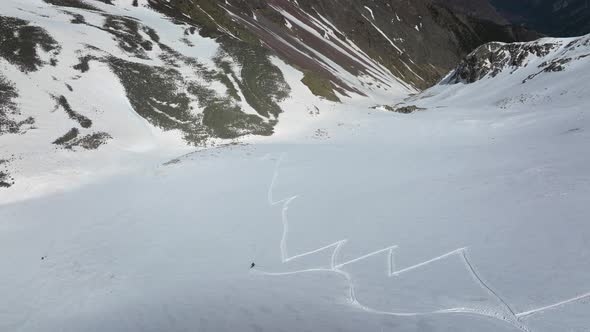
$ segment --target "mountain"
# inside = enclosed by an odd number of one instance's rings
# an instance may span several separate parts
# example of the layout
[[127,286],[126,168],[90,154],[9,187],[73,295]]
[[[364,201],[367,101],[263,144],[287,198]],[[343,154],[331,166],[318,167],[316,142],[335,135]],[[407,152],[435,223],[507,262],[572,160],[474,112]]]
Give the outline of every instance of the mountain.
[[457,12],[476,18],[493,22],[497,24],[521,26],[548,36],[559,37],[573,37],[590,33],[590,3],[586,0],[523,0],[519,1],[505,0],[476,0],[472,1],[458,0],[435,0],[439,5],[446,6]]
[[590,37],[528,39],[536,33],[503,21],[500,12],[480,1],[443,3],[439,1],[265,0],[3,0],[0,4],[0,192],[0,331],[20,332],[303,331],[347,332],[370,331],[435,332],[451,331],[514,332],[584,331],[590,326],[589,165]]
[[479,19],[428,1],[405,2],[341,1],[297,1],[275,0],[264,1],[162,0],[125,1],[55,0],[7,0],[2,3],[0,18],[0,143],[3,147],[1,184],[4,188],[39,173],[38,157],[44,160],[41,167],[50,174],[66,160],[99,166],[102,150],[127,158],[127,151],[164,151],[169,147],[204,147],[229,142],[248,135],[270,136],[296,87],[284,81],[285,68],[293,68],[304,75],[299,83],[319,98],[340,103],[353,98],[398,99],[432,85],[459,62],[462,56],[488,40],[513,41],[534,38],[534,34],[515,28]]
[[[28,75],[35,78],[46,70],[68,70],[64,76],[75,91],[106,105],[100,112],[84,112],[84,100],[63,91],[68,101],[52,112],[26,93],[38,82],[32,79],[3,90],[16,102],[40,107],[38,114],[50,117],[65,130],[74,123],[81,135],[106,129],[113,138],[96,150],[58,148],[53,154],[34,153],[49,126],[36,118],[35,129],[23,123],[26,135],[3,135],[2,148],[17,146],[28,159],[9,163],[31,167],[28,177],[18,168],[15,185],[0,192],[0,252],[7,253],[0,263],[0,330],[20,332],[189,331],[217,332],[302,331],[350,332],[363,331],[441,332],[446,331],[514,332],[584,331],[590,324],[587,305],[590,298],[589,224],[590,170],[588,166],[590,77],[589,36],[567,39],[548,38],[529,43],[508,44],[492,43],[478,48],[437,85],[412,96],[380,95],[373,90],[370,98],[352,94],[338,103],[316,96],[301,82],[305,72],[271,57],[290,90],[272,137],[250,135],[215,147],[183,149],[164,132],[123,106],[127,95],[108,64],[92,59],[85,74],[68,66],[80,63],[76,56],[53,67],[42,46],[35,48],[46,65]],[[46,48],[71,47],[64,36],[75,36],[71,23],[55,20],[72,16],[42,8],[47,21],[42,27],[58,44],[39,36]],[[145,8],[143,20],[159,28],[160,43],[180,47],[173,32],[184,34],[184,25],[176,26]],[[81,26],[87,40],[127,60],[116,39],[91,33],[97,28]],[[215,46],[214,40],[189,34],[185,37],[195,45]],[[85,22],[98,26],[104,13],[85,13]],[[154,152],[150,134],[169,144]],[[52,78],[38,83],[44,88],[56,88]],[[119,13],[139,15],[131,5]],[[152,52],[167,55],[152,40]],[[18,77],[15,70],[3,72],[8,79]],[[176,70],[185,75],[193,73],[179,64]],[[59,160],[49,173],[45,167],[53,160]],[[148,32],[138,33],[151,42]],[[95,80],[82,84],[92,74]]]
[[489,0],[435,0],[436,3],[449,7],[454,11],[460,13],[473,17],[493,22],[500,25],[509,25],[510,23],[496,8]]
[[[488,41],[519,41],[535,39],[538,35],[521,33],[522,29],[494,23],[480,18],[467,15],[446,6],[426,0],[412,1],[347,1],[337,0],[319,1],[315,0],[293,1],[282,0],[221,2],[212,0],[202,0],[197,3],[181,0],[164,1],[150,0],[151,5],[170,15],[185,15],[215,31],[229,31],[243,39],[262,43],[291,63],[304,70],[308,76],[306,80],[314,91],[324,96],[335,97],[329,90],[337,90],[341,92],[359,92],[352,82],[346,82],[333,73],[334,69],[324,62],[326,58],[338,65],[337,70],[349,71],[356,76],[367,76],[386,86],[391,78],[378,76],[393,75],[398,79],[417,88],[426,88],[437,82],[442,75],[455,66],[459,59],[474,48]],[[360,59],[355,48],[360,48],[365,53]],[[389,73],[381,73],[380,65]],[[329,87],[322,90],[316,86]],[[328,77],[332,83],[324,81]],[[356,46],[351,49],[351,43]]]
[[525,0],[521,1],[501,0],[490,0],[490,2],[497,10],[501,15],[514,24],[526,24],[530,28],[548,35],[558,37],[579,36],[585,34],[590,33],[590,2],[587,0]]
[[588,48],[590,44],[590,36],[568,40],[564,39],[541,39],[535,42],[506,44],[500,43],[492,43],[481,46],[466,57],[458,67],[442,84],[473,83],[488,77],[492,78],[504,72],[516,73],[520,74],[526,69],[532,68],[533,72],[521,81],[524,84],[534,79],[540,74],[565,71],[571,66],[578,66],[585,58],[590,56]]
[[580,85],[581,81],[588,79],[588,67],[590,63],[590,34],[581,37],[571,38],[544,38],[531,42],[510,44],[495,42],[482,45],[471,53],[437,85],[408,100],[417,102],[416,107],[424,107],[423,103],[447,103],[469,107],[482,107],[486,105],[503,110],[524,112],[541,107],[551,109],[579,108],[586,101],[586,88]]

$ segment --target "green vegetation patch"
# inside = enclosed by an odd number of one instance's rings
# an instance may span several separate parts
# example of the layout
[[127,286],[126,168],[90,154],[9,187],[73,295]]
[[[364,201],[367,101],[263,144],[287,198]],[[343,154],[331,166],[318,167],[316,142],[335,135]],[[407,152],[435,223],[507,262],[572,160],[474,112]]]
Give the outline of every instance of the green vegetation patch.
[[99,9],[84,2],[79,0],[42,0],[46,3],[58,6],[76,8],[90,10],[94,10],[99,11]]
[[64,143],[64,148],[69,149],[73,149],[76,147],[80,147],[86,150],[96,150],[101,146],[107,143],[112,137],[111,135],[105,132],[98,132],[89,134],[79,138],[74,139],[65,144]]
[[1,75],[0,76],[0,135],[7,133],[13,134],[22,133],[25,126],[29,129],[33,128],[35,122],[34,118],[30,117],[20,121],[13,119],[21,114],[14,100],[18,95],[17,91],[14,85]]
[[84,128],[90,128],[92,125],[92,121],[85,116],[73,110],[66,97],[62,95],[58,97],[54,97],[57,103],[56,108],[61,107],[68,115],[71,119],[77,122]]
[[218,96],[216,92],[202,85],[192,84],[188,90],[192,95],[197,96],[200,106],[204,108],[202,122],[207,128],[213,136],[227,139],[236,138],[248,134],[263,135],[267,136],[272,134],[277,121],[266,121],[259,116],[242,112],[240,108],[231,98],[227,97]]
[[0,56],[8,61],[8,62],[17,66],[25,73],[35,71],[46,64],[38,55],[38,48],[46,52],[53,52],[53,56],[58,56],[60,47],[56,40],[51,37],[45,30],[39,27],[29,25],[29,22],[17,18],[0,16],[0,52]]
[[165,130],[179,129],[183,132],[187,141],[196,145],[202,143],[208,136],[207,130],[201,125],[202,115],[194,115],[190,106],[191,99],[183,89],[185,84],[181,74],[174,68],[157,67],[136,63],[113,57],[109,57],[107,61],[112,70],[118,77],[125,89],[127,97],[136,112],[156,126]]
[[328,100],[336,102],[340,102],[340,100],[337,96],[334,90],[334,86],[331,81],[316,73],[311,71],[305,71],[304,76],[301,82],[307,86],[314,95],[324,98]]
[[91,60],[95,60],[99,59],[91,55],[86,55],[78,58],[79,62],[79,63],[73,66],[74,69],[78,70],[83,73],[87,72],[90,68],[89,63]]
[[6,159],[0,159],[0,188],[8,188],[15,184],[14,178],[10,175],[9,168],[9,164],[14,158],[10,159],[12,160]]
[[159,40],[159,38],[153,29],[145,27],[135,20],[130,18],[105,14],[105,22],[102,29],[116,37],[120,49],[137,57],[143,59],[150,59],[145,51],[151,51],[153,48],[153,42],[149,40],[144,39],[140,32],[140,27],[153,39]]
[[[217,66],[223,70],[226,75],[232,75],[237,83],[248,104],[256,110],[258,114],[267,118],[271,116],[277,117],[282,111],[278,103],[288,97],[291,90],[279,68],[273,65],[270,59],[270,53],[265,49],[261,47],[254,47],[246,43],[232,39],[223,40],[221,50],[214,60]],[[233,72],[231,68],[231,63],[226,59],[231,59],[240,69],[241,81]]]
[[199,32],[201,36],[215,38],[225,36],[219,29],[225,30],[235,36],[252,45],[258,45],[259,39],[253,34],[231,18],[219,4],[219,0],[199,0],[198,4],[189,0],[173,0],[171,4],[175,9],[164,6],[154,6],[159,10],[171,16],[179,16],[179,19],[186,19],[178,14],[183,13],[190,16],[193,21],[198,22],[201,26]]
[[87,24],[87,23],[84,16],[80,14],[69,12],[71,11],[63,11],[66,13],[72,16],[72,19],[69,21],[73,24]]
[[79,136],[80,131],[76,128],[73,128],[61,137],[54,141],[53,144],[61,146],[65,149],[72,150],[77,147],[79,147],[88,150],[96,150],[102,145],[106,144],[110,139],[112,139],[111,135],[105,132],[97,132],[80,137]]
[[70,130],[65,134],[53,142],[52,144],[59,145],[65,145],[69,142],[77,138],[79,134],[79,130],[77,128],[73,128]]
[[[276,121],[264,119],[260,116],[244,113],[237,102],[240,98],[237,89],[225,72],[231,73],[230,65],[219,62],[220,70],[210,69],[200,63],[197,59],[186,57],[163,44],[158,44],[163,51],[162,58],[170,67],[149,66],[112,57],[107,62],[123,84],[129,99],[136,112],[153,124],[165,130],[181,129],[187,142],[196,145],[203,145],[211,137],[230,139],[250,134],[261,135],[271,135]],[[288,87],[282,80],[282,75],[275,67],[270,74],[261,70],[257,76],[248,74],[250,78],[240,87],[256,110],[265,115],[277,114],[281,111],[276,102],[288,95]],[[180,65],[189,66],[196,75],[204,80],[205,84],[192,81],[186,81],[179,71]],[[227,87],[227,95],[209,88],[209,82],[220,82]],[[195,112],[190,105],[194,100],[203,112]]]

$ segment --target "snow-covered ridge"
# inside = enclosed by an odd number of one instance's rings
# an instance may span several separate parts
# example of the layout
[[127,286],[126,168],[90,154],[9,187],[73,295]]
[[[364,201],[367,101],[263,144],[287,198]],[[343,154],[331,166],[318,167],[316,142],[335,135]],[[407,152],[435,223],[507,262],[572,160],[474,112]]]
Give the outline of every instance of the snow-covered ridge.
[[590,34],[577,38],[558,39],[554,38],[544,38],[533,42],[508,44],[496,42],[482,45],[466,57],[461,63],[443,82],[444,84],[467,83],[472,83],[485,78],[493,78],[503,72],[509,72],[516,75],[533,70],[533,73],[527,75],[523,82],[533,79],[539,74],[566,70],[573,62],[588,61],[587,57],[590,56]]
[[442,107],[471,107],[475,110],[487,107],[501,110],[522,112],[526,114],[539,107],[576,108],[585,103],[590,92],[586,83],[590,78],[590,34],[576,38],[544,38],[533,42],[508,44],[494,43],[483,45],[466,57],[461,64],[437,85],[407,100],[406,104],[423,108]]

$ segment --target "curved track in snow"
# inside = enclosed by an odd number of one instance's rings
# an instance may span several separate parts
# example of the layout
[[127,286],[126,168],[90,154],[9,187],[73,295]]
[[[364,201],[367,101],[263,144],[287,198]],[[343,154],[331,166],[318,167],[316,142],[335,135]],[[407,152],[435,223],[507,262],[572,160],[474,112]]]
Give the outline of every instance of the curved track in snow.
[[[274,206],[282,204],[282,218],[283,230],[280,245],[280,252],[282,263],[286,263],[332,249],[330,268],[313,268],[294,271],[280,272],[269,272],[258,270],[253,271],[259,275],[275,277],[297,275],[309,273],[335,273],[346,279],[349,289],[348,302],[350,306],[372,314],[401,317],[412,317],[447,314],[466,314],[485,317],[499,320],[509,324],[523,332],[530,332],[531,330],[525,323],[526,318],[541,313],[590,298],[590,292],[552,304],[522,312],[516,312],[480,275],[468,256],[468,247],[457,249],[420,263],[398,270],[394,266],[393,260],[395,251],[399,246],[395,245],[374,251],[344,262],[338,262],[338,255],[342,247],[347,243],[349,239],[343,239],[333,243],[314,250],[290,256],[288,252],[288,242],[289,228],[288,211],[290,204],[299,197],[295,195],[282,200],[274,200],[274,188],[279,175],[280,166],[286,155],[284,152],[276,163],[267,195],[269,205]],[[470,276],[489,296],[501,304],[503,310],[487,312],[481,309],[469,307],[457,307],[425,312],[396,312],[379,310],[358,302],[355,292],[354,279],[350,273],[342,270],[343,267],[383,253],[388,255],[388,277],[396,277],[408,272],[424,267],[435,262],[442,261],[452,257],[460,258]]]

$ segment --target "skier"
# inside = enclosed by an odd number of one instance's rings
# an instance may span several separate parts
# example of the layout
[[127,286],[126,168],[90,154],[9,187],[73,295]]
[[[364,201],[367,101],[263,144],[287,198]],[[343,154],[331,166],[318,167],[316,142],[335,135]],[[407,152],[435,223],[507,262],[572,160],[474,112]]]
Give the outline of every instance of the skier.
[[255,267],[255,263],[253,262],[252,261],[250,269],[253,269]]

